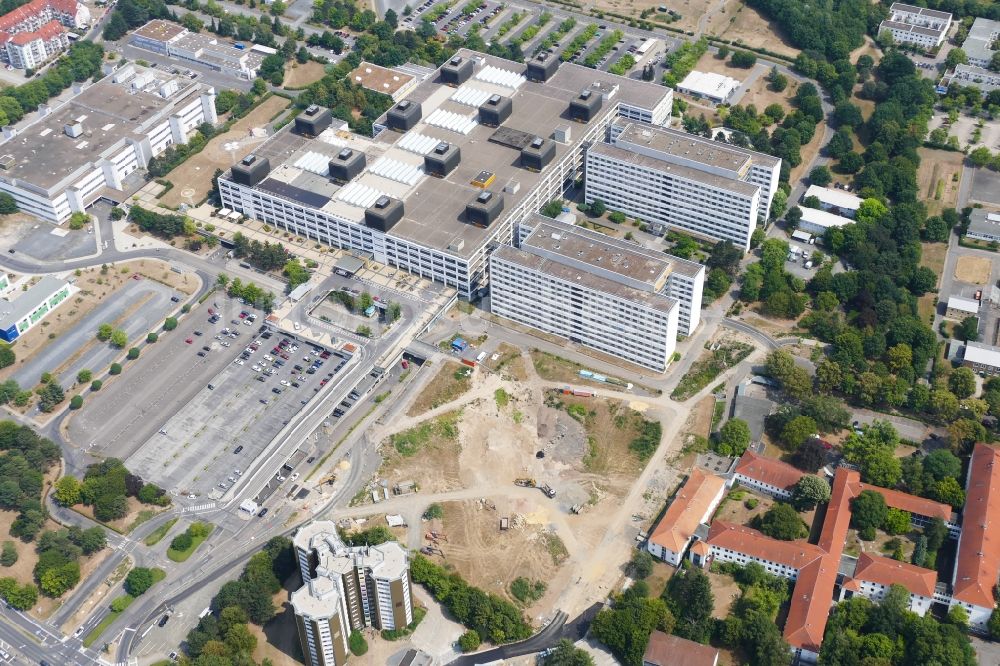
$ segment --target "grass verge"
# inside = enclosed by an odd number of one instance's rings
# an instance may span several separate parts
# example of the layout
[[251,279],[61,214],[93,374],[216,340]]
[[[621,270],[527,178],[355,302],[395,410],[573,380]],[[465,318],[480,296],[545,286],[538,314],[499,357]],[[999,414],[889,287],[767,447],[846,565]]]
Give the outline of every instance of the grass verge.
[[214,525],[208,524],[206,533],[192,537],[190,546],[182,550],[176,550],[172,548],[168,548],[167,552],[167,556],[171,561],[178,562],[183,562],[187,560],[208,537],[212,532]]
[[170,530],[177,522],[179,518],[173,518],[162,525],[145,538],[144,542],[146,546],[152,546],[162,540]]

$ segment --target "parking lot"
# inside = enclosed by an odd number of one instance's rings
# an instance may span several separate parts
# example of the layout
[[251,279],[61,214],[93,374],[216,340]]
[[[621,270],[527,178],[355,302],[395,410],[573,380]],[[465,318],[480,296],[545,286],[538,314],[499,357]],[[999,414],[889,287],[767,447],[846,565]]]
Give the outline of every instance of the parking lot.
[[148,331],[157,328],[171,311],[178,306],[171,299],[185,296],[166,286],[148,279],[129,281],[114,298],[104,301],[88,314],[69,332],[53,341],[13,373],[12,377],[22,386],[35,386],[43,372],[52,372],[65,365],[59,376],[60,383],[65,387],[73,384],[78,370],[86,368],[96,372],[104,371],[116,358],[122,357],[122,350],[95,340],[95,334],[102,323],[112,323],[127,333],[130,343],[142,340]]
[[246,327],[239,316],[228,320],[220,319],[210,326],[207,321],[204,335],[186,338],[187,352],[197,358],[222,357],[226,362],[218,372],[203,383],[185,405],[163,422],[126,461],[130,469],[172,491],[184,495],[219,497],[239,485],[242,474],[288,421],[329,381],[347,364],[347,358],[330,355],[323,360],[318,349],[304,343],[285,342],[286,337],[265,332],[254,335],[259,329],[257,321]]

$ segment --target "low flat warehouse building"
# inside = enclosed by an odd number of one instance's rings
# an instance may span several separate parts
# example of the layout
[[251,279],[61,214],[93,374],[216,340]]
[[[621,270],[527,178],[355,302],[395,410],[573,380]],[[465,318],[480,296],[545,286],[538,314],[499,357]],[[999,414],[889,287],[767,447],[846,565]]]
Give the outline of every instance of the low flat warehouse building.
[[41,321],[73,292],[74,288],[64,281],[50,276],[45,276],[25,292],[21,293],[12,301],[0,301],[0,338],[7,342],[12,342]]
[[602,234],[563,224],[540,222],[521,244],[521,249],[501,247],[491,256],[491,312],[544,331],[556,334],[633,363],[659,371],[665,370],[675,350],[682,297],[684,301],[686,335],[698,321],[704,277],[704,266],[646,250]]
[[161,19],[154,19],[134,31],[131,35],[130,44],[137,47],[171,57],[189,61],[235,77],[250,80],[254,79],[266,54],[253,44],[248,48],[242,43],[235,42],[212,35],[205,35],[191,32],[179,24]]
[[107,73],[106,77],[86,88],[75,88],[76,93],[54,109],[43,105],[37,118],[15,128],[4,128],[4,139],[0,146],[0,190],[11,194],[22,211],[59,224],[68,219],[73,212],[83,211],[102,196],[120,204],[129,194],[127,180],[132,173],[146,168],[150,159],[161,154],[171,145],[184,144],[200,124],[217,122],[214,88],[163,72],[129,64]]
[[750,238],[759,221],[767,219],[770,203],[777,189],[781,166],[779,158],[698,137],[682,131],[640,123],[619,122],[612,126],[609,143],[596,143],[587,152],[585,195],[587,204],[599,199],[613,210],[618,210],[644,221],[674,229],[713,241],[728,240],[745,252],[749,250]]
[[672,90],[567,63],[532,73],[526,65],[462,49],[374,123],[372,138],[353,134],[326,109],[308,110],[218,178],[222,206],[319,242],[371,256],[376,261],[454,287],[464,299],[485,295],[488,285],[488,256],[497,246],[514,244],[516,225],[556,197],[582,173],[585,146],[603,140],[615,118],[642,116],[661,124],[670,118]]
[[978,316],[980,306],[980,302],[976,300],[957,296],[950,296],[947,301],[945,317],[952,319],[962,320],[970,316]]
[[976,208],[972,210],[968,227],[966,234],[967,238],[989,242],[1000,242],[1000,213],[987,211],[983,209]]

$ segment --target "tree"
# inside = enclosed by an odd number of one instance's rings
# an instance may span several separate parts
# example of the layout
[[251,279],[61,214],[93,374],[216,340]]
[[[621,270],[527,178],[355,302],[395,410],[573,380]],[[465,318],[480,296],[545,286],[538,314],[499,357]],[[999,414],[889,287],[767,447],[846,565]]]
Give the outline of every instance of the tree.
[[553,651],[542,663],[546,666],[594,666],[594,660],[586,651],[578,648],[568,639],[560,639]]
[[121,364],[117,363],[112,363],[109,368],[109,374],[113,376],[121,374],[122,369]]
[[794,450],[813,435],[817,433],[818,428],[815,420],[808,416],[797,416],[789,421],[782,430],[780,437],[782,444],[791,450]]
[[105,323],[99,326],[96,336],[99,341],[106,341],[110,340],[114,330],[111,324]]
[[808,535],[807,527],[796,511],[790,504],[782,503],[777,503],[758,519],[756,526],[763,533],[776,539],[787,541],[803,538]]
[[[354,630],[349,637],[349,647],[351,652],[356,656],[362,656],[368,652],[368,644],[361,632]],[[461,644],[461,640],[466,639],[464,634],[460,640],[460,644],[464,652],[472,651],[477,648],[479,644],[479,640],[478,634],[475,634],[476,638],[476,643],[474,647],[467,649],[465,645],[471,645],[471,642],[466,644]],[[474,632],[466,632],[469,633],[476,633]]]
[[17,202],[10,194],[4,192],[0,194],[0,215],[9,215],[18,212],[19,208]]
[[961,461],[956,456],[946,449],[936,449],[922,458],[922,470],[928,474],[936,480],[941,480],[949,477],[957,479],[961,474]]
[[167,317],[164,322],[163,327],[164,331],[171,331],[177,328],[178,322],[177,318],[171,317]]
[[663,599],[650,599],[641,592],[649,588],[641,581],[621,595],[616,597],[612,608],[600,611],[590,627],[592,635],[607,646],[619,661],[630,666],[639,666],[651,633],[655,629],[668,632],[676,628],[674,617]]
[[949,389],[954,393],[957,398],[962,399],[972,396],[976,390],[976,380],[974,372],[970,368],[964,367],[960,367],[952,372],[949,378]]
[[126,332],[120,329],[116,329],[111,333],[110,340],[111,345],[118,348],[124,348],[128,343],[128,337]]
[[158,342],[158,334],[154,332],[149,332],[146,338],[146,342],[150,344]]
[[16,355],[10,345],[6,344],[0,344],[0,368],[5,368],[14,364],[16,360]]
[[81,485],[78,479],[72,476],[67,475],[60,478],[55,484],[54,497],[62,506],[70,507],[80,502],[80,497]]
[[945,64],[948,69],[954,69],[956,65],[968,63],[968,58],[966,52],[960,48],[953,48],[946,57]]
[[3,542],[0,552],[0,566],[9,567],[14,565],[18,559],[18,555],[14,541],[8,541]]
[[888,508],[883,526],[884,531],[890,535],[898,535],[907,533],[910,529],[911,519],[909,512],[894,508]]
[[127,357],[130,360],[134,360],[140,357],[140,348],[133,347],[128,350]]
[[472,652],[479,648],[481,643],[481,639],[477,631],[473,630],[469,630],[462,634],[458,641],[459,647],[463,652]]
[[792,463],[798,468],[807,472],[814,473],[820,469],[826,462],[827,452],[820,441],[816,439],[807,439],[798,449],[794,454],[792,458]]
[[185,551],[193,545],[193,539],[187,530],[173,538],[170,545],[170,549],[177,551]]
[[962,507],[965,504],[966,496],[965,492],[957,480],[953,477],[947,477],[938,481],[932,486],[930,494],[934,499],[942,503],[948,504],[957,509]]
[[810,183],[822,187],[824,187],[830,183],[832,179],[831,173],[826,166],[821,165],[816,167],[815,167],[810,171],[809,178]]
[[630,564],[630,571],[633,578],[641,580],[649,577],[653,573],[654,561],[652,556],[648,551],[641,549],[637,549],[633,554]]
[[77,410],[82,407],[84,402],[83,397],[79,395],[76,395],[71,398],[69,406],[71,410]]
[[52,411],[56,406],[64,401],[65,395],[61,386],[55,381],[44,384],[38,392],[40,398],[39,403],[39,407],[42,411],[47,413]]
[[733,51],[730,61],[731,66],[747,69],[751,68],[757,63],[757,56],[750,51]]
[[748,446],[751,440],[751,433],[748,425],[744,420],[737,418],[732,418],[723,425],[719,432],[719,437],[716,445],[715,450],[722,455],[734,457],[741,456]]
[[971,316],[962,320],[960,324],[954,328],[955,337],[964,341],[977,341],[979,337],[978,329],[979,325],[979,317]]
[[[686,567],[671,578],[663,594],[668,608],[676,621],[673,632],[682,637],[699,642],[707,642],[711,630],[712,622],[711,616],[714,605],[714,597],[708,577],[700,568]],[[645,649],[645,642],[641,649]]]
[[600,199],[595,198],[590,204],[588,210],[589,214],[595,217],[599,217],[605,214],[606,210],[607,212],[606,204]]
[[134,597],[142,596],[155,582],[152,569],[142,567],[134,567],[128,574],[125,580],[124,585],[126,592]]
[[831,492],[829,484],[824,480],[816,476],[810,474],[802,476],[794,487],[792,501],[796,508],[800,510],[810,510],[815,507],[818,503],[823,503],[829,501]]
[[881,493],[869,490],[864,490],[855,498],[851,502],[851,521],[859,531],[861,538],[868,540],[874,539],[876,529],[882,526],[885,522],[888,509]]

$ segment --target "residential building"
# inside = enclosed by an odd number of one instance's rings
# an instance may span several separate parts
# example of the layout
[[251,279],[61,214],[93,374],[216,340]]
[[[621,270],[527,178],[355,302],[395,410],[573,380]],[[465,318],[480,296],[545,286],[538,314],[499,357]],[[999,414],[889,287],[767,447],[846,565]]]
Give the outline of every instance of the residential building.
[[364,88],[381,94],[388,95],[397,102],[415,88],[419,81],[417,77],[402,72],[363,61],[347,76],[352,82]]
[[172,145],[183,144],[200,124],[217,122],[214,88],[169,73],[128,64],[116,69],[109,63],[103,79],[89,86],[74,84],[71,96],[65,101],[41,105],[37,116],[16,127],[5,127],[0,145],[0,190],[12,195],[22,211],[58,224],[67,220],[73,212],[83,211],[101,197],[119,204],[146,182],[132,175],[146,167],[150,160]]
[[881,22],[878,33],[888,32],[896,43],[909,43],[929,49],[936,48],[942,44],[951,26],[952,14],[911,5],[900,3],[893,3],[890,9],[890,18]]
[[582,175],[586,146],[604,139],[614,119],[641,117],[663,124],[669,120],[673,93],[667,88],[566,63],[522,64],[462,49],[374,123],[374,138],[351,134],[324,109],[301,115],[218,179],[222,206],[317,242],[359,252],[377,261],[456,288],[464,299],[487,294],[489,254],[500,245],[514,245],[517,224],[563,193],[565,185]]
[[961,47],[967,56],[969,66],[984,69],[988,67],[994,52],[993,45],[1000,37],[1000,22],[980,17],[977,17],[970,28],[965,41]]
[[781,163],[780,159],[672,129],[636,123],[618,123],[612,127],[608,143],[595,143],[587,152],[586,165],[585,198],[588,205],[598,198],[609,207],[653,224],[676,229],[711,241],[728,240],[744,251],[748,251],[751,236],[759,220],[767,218],[771,200],[777,188]]
[[130,38],[130,45],[170,57],[193,62],[204,67],[245,80],[252,80],[256,77],[263,60],[273,49],[254,44],[247,45],[241,42],[237,42],[209,34],[193,33],[177,23],[161,19],[154,19],[132,32]]
[[822,187],[810,184],[802,198],[816,197],[820,203],[820,209],[844,217],[854,219],[862,203],[862,199],[841,189]]
[[803,215],[797,225],[798,229],[819,236],[824,236],[829,229],[840,228],[855,221],[852,219],[831,213],[824,210],[802,206],[800,209]]
[[340,539],[334,522],[326,521],[315,521],[295,532],[293,543],[303,579],[305,583],[324,578],[334,581],[343,603],[350,630],[358,630],[368,627],[384,630],[402,629],[413,621],[412,597],[407,551],[395,541],[373,546],[346,547]]
[[290,600],[294,614],[302,652],[306,666],[342,666],[347,663],[350,654],[348,640],[351,630],[344,598],[335,580],[323,577],[308,581],[291,595]]
[[996,604],[994,593],[1000,573],[1000,540],[997,536],[997,526],[992,523],[993,517],[1000,515],[1000,450],[984,443],[977,443],[974,447],[968,468],[966,490],[966,502],[964,510],[962,530],[955,563],[951,605],[961,605],[968,613],[971,626],[980,631],[984,630]]
[[[744,566],[750,562],[757,562],[770,574],[796,581],[801,569],[826,554],[821,548],[803,541],[779,541],[767,536],[755,529],[719,520],[712,523],[705,540],[708,550],[709,561],[731,562]],[[701,560],[696,549],[692,548],[692,559],[695,564],[705,566],[706,562]]]
[[980,208],[974,208],[971,213],[966,237],[974,240],[978,240],[986,242],[1000,242],[1000,213],[988,211]]
[[769,458],[761,455],[748,448],[742,455],[733,472],[733,477],[730,485],[737,483],[751,489],[782,500],[790,500],[795,486],[806,473],[793,466],[773,458]]
[[642,666],[717,666],[719,659],[719,651],[715,648],[673,635],[656,630],[651,633],[643,658]]
[[[53,310],[70,296],[76,290],[66,282],[51,276],[45,276],[26,291],[18,294],[13,300],[0,300],[0,338],[7,342],[12,342],[40,322]],[[6,273],[3,280],[7,280]]]
[[33,0],[0,17],[0,61],[16,69],[35,69],[69,47],[68,29],[84,29],[90,22],[90,11],[86,6],[74,0]]
[[993,376],[1000,375],[1000,347],[970,341],[966,343],[958,358],[964,366],[969,368],[978,373],[984,373]]
[[692,71],[676,86],[679,92],[701,99],[706,99],[714,103],[719,104],[727,102],[734,91],[738,89],[741,84],[739,80],[721,74]]
[[946,92],[948,87],[953,83],[966,87],[978,87],[984,98],[991,91],[1000,89],[1000,73],[980,67],[971,65],[956,65],[955,69],[943,76],[940,83],[939,92]]
[[649,250],[637,245],[577,226],[562,224],[536,214],[527,219],[533,230],[520,242],[520,249],[501,247],[491,257],[491,312],[524,324],[577,341],[628,361],[660,371],[670,363],[678,335],[690,335],[699,322],[705,269],[703,265]]
[[910,592],[909,609],[922,616],[928,612],[934,600],[937,576],[935,571],[892,559],[861,552],[856,561],[853,573],[848,574],[841,586],[841,600],[855,596],[862,596],[876,602],[881,602],[892,584],[902,585]]
[[947,301],[945,317],[959,320],[964,319],[970,316],[978,316],[980,305],[978,300],[966,298],[958,296],[949,296]]
[[688,478],[675,495],[663,516],[652,532],[648,540],[647,549],[652,555],[674,566],[679,566],[689,545],[691,544],[698,526],[709,519],[721,501],[726,491],[726,483],[724,479],[696,467],[691,472]]

